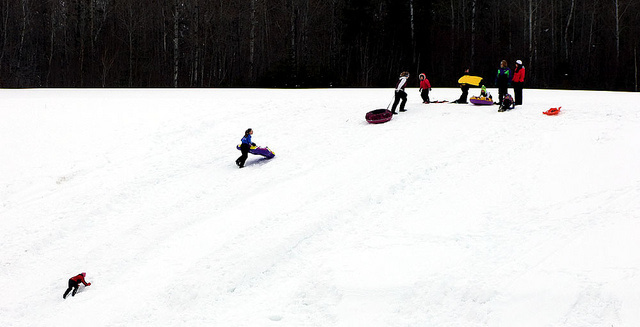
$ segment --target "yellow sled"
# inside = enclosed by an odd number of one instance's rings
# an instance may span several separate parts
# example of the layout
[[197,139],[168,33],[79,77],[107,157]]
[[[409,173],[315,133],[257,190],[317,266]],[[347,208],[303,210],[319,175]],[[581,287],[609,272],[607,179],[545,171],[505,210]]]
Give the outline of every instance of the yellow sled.
[[459,84],[467,84],[476,86],[480,86],[481,81],[482,83],[483,78],[478,76],[464,75],[458,81]]

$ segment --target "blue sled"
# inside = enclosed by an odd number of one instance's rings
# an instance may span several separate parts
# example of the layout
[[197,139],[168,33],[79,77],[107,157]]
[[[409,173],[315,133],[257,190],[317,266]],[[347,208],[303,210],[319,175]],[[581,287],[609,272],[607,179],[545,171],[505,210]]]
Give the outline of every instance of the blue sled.
[[[261,155],[265,157],[270,159],[274,157],[275,157],[275,153],[267,147],[265,147],[251,146],[249,153],[256,155]],[[240,144],[236,146],[239,151],[241,148],[241,144]]]

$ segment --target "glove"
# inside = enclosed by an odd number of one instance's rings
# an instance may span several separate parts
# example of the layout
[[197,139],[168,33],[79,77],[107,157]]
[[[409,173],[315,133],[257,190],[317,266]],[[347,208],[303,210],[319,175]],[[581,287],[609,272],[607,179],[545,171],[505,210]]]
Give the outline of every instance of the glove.
[[251,144],[252,146],[256,146],[256,144],[252,142]]
[[88,284],[87,282],[87,286],[90,286],[91,285],[90,281]]

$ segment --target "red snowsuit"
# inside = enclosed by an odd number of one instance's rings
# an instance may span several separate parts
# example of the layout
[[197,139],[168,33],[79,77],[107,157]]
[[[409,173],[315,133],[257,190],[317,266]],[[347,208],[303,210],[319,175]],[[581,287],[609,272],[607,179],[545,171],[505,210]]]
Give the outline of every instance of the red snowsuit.
[[420,74],[420,86],[419,90],[424,103],[428,103],[430,102],[429,95],[429,90],[431,89],[431,85],[429,81],[426,77],[425,74]]
[[428,79],[425,78],[424,80],[420,81],[420,88],[421,90],[426,89],[430,89],[431,87],[431,85]]

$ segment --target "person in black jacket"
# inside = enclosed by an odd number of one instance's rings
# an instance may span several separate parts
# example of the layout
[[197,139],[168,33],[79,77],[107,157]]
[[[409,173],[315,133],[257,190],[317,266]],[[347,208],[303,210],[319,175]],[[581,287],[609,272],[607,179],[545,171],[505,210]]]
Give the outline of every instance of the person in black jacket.
[[[467,104],[467,99],[470,86],[467,84],[460,84],[460,89],[461,87],[462,93],[458,100],[453,101],[453,103]],[[464,74],[462,75],[470,75],[469,70],[469,68],[465,68],[464,70]]]
[[495,79],[495,83],[498,88],[499,92],[499,102],[496,104],[502,104],[503,99],[504,95],[508,93],[508,87],[511,82],[512,78],[512,73],[510,69],[507,64],[507,60],[501,60],[500,67],[498,71]]

